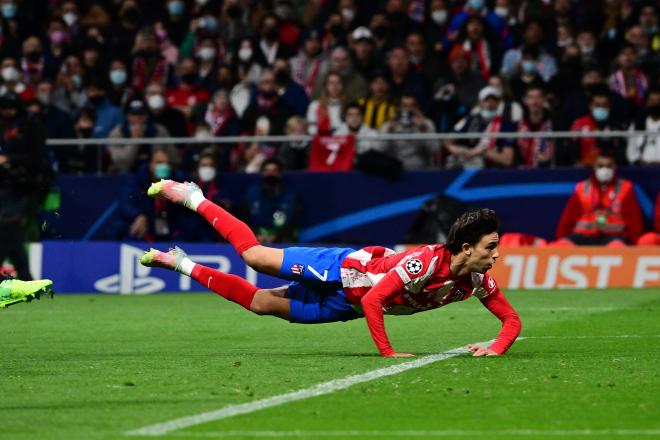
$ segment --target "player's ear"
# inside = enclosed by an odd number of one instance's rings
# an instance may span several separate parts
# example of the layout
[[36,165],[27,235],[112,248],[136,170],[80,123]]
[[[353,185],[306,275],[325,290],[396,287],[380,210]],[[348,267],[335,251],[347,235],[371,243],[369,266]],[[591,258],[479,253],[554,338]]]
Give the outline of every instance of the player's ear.
[[472,251],[472,247],[471,245],[467,243],[463,243],[462,246],[462,251],[468,256],[470,256]]

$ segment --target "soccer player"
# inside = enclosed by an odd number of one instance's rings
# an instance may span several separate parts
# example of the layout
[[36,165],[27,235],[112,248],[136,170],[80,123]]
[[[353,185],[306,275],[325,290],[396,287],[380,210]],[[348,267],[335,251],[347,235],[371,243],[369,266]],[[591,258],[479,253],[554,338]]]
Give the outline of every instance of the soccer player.
[[52,298],[54,293],[52,289],[52,281],[47,279],[28,281],[24,281],[0,276],[0,309],[7,307],[20,302],[29,302],[35,299],[39,299],[41,295],[48,295]]
[[170,269],[191,277],[207,288],[259,315],[271,315],[297,323],[318,323],[350,320],[365,317],[374,342],[383,356],[409,357],[413,354],[395,352],[388,339],[384,325],[383,314],[410,314],[436,308],[474,296],[478,297],[487,309],[502,321],[502,328],[495,342],[488,347],[469,344],[475,356],[504,355],[520,333],[521,321],[488,272],[498,257],[498,220],[494,211],[486,209],[469,210],[455,222],[449,233],[448,243],[422,246],[398,254],[387,248],[375,246],[358,250],[343,248],[314,248],[294,247],[279,249],[262,246],[247,226],[220,207],[205,199],[200,189],[193,182],[180,183],[169,180],[162,180],[151,185],[148,195],[183,205],[201,214],[235,249],[247,264],[257,271],[292,281],[288,286],[272,289],[261,289],[236,276],[194,263],[181,249],[175,248],[166,253],[151,248],[141,259],[142,265]]

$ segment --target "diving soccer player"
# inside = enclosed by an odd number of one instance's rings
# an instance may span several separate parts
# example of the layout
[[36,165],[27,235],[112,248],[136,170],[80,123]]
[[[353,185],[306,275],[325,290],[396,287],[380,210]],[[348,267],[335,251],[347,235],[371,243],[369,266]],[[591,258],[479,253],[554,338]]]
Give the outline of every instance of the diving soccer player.
[[29,302],[35,299],[39,299],[41,295],[48,295],[52,298],[54,293],[52,289],[52,281],[47,279],[28,281],[22,281],[17,279],[7,278],[0,278],[0,309],[5,308],[14,304],[22,302]]
[[383,356],[407,357],[413,354],[398,353],[392,348],[385,330],[383,314],[411,314],[440,307],[475,296],[502,322],[502,328],[496,340],[488,347],[469,345],[475,356],[503,355],[519,335],[521,328],[520,318],[487,272],[498,258],[499,222],[494,210],[477,209],[466,212],[453,224],[446,244],[425,245],[397,254],[389,249],[377,246],[360,249],[291,247],[284,249],[269,248],[260,244],[248,226],[205,198],[197,185],[189,182],[181,183],[169,180],[162,180],[151,185],[147,195],[180,204],[201,214],[235,249],[246,263],[257,271],[291,281],[288,286],[272,289],[260,289],[241,278],[195,263],[178,247],[166,253],[151,248],[140,260],[144,266],[166,268],[190,276],[205,287],[259,315],[271,315],[297,323],[320,323],[365,318],[374,342]]

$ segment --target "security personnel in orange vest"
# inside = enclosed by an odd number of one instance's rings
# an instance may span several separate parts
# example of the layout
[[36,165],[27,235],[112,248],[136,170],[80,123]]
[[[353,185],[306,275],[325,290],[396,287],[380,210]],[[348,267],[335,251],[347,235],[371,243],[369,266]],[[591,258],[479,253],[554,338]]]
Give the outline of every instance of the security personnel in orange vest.
[[557,230],[558,244],[597,245],[612,245],[635,244],[643,231],[643,220],[642,215],[632,182],[617,176],[615,159],[610,152],[602,151],[597,157],[594,166],[592,175],[587,179],[578,183],[561,217]]

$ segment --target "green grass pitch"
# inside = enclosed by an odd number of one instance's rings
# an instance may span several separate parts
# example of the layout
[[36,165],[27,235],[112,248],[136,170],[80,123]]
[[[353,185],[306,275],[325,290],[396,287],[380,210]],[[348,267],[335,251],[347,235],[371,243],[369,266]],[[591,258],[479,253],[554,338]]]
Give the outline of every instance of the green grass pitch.
[[[145,426],[267,398],[331,380],[411,361],[378,357],[364,321],[307,326],[289,324],[276,318],[255,316],[211,293],[143,296],[59,295],[55,299],[17,305],[0,313],[0,439],[131,439],[125,433]],[[181,429],[156,438],[164,439],[347,438],[537,439],[560,438],[660,438],[660,289],[622,290],[510,292],[506,294],[523,319],[523,336],[505,357],[481,358],[459,356],[321,396]],[[395,349],[425,356],[494,337],[501,325],[476,299],[409,317],[386,317],[386,325]]]

